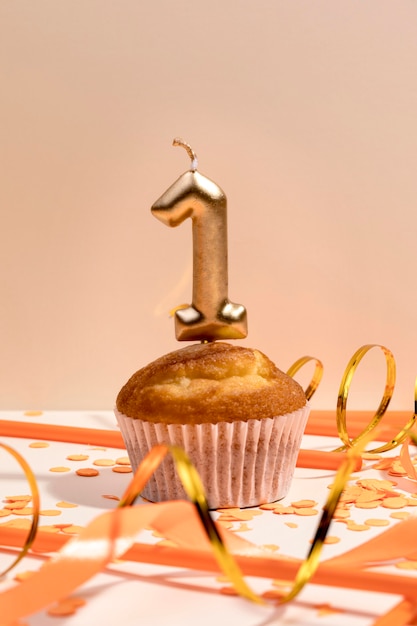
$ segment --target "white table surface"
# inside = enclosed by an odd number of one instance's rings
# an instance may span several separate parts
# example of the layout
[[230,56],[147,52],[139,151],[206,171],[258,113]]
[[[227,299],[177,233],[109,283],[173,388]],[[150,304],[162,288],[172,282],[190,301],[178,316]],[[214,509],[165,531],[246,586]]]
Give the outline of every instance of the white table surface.
[[[76,595],[86,599],[86,604],[70,617],[51,617],[44,610],[23,620],[30,626],[81,626],[120,624],[125,626],[174,624],[208,626],[227,624],[231,620],[240,626],[271,626],[275,624],[297,626],[369,626],[402,599],[395,595],[357,591],[309,584],[293,602],[282,606],[271,605],[259,606],[241,598],[221,594],[217,591],[226,584],[214,574],[170,567],[128,562],[111,566],[77,590]],[[38,448],[29,447],[35,439],[2,437],[0,441],[12,447],[23,455],[37,477],[41,495],[41,509],[55,509],[58,502],[65,499],[79,506],[61,510],[60,516],[40,518],[40,524],[68,523],[85,525],[101,512],[114,508],[118,502],[107,499],[102,495],[122,496],[133,474],[115,474],[110,467],[98,467],[99,477],[83,478],[74,473],[81,467],[93,467],[92,462],[99,458],[117,458],[126,454],[122,449],[96,449],[92,446],[50,441],[48,447]],[[250,529],[241,535],[257,545],[272,544],[279,546],[278,553],[301,558],[306,557],[320,516],[306,517],[275,515],[268,510],[247,523]],[[23,411],[1,411],[0,419],[116,430],[116,424],[111,411],[44,412],[39,416],[26,417]],[[307,498],[317,500],[319,509],[326,499],[335,472],[297,468],[290,492],[283,503]],[[364,532],[349,531],[343,523],[333,522],[329,534],[340,538],[339,543],[324,545],[322,560],[340,554],[387,529],[374,527]],[[3,502],[6,496],[29,492],[27,483],[17,463],[6,452],[0,451],[0,496]],[[46,557],[28,555],[7,575],[4,590],[18,572],[36,570]],[[388,516],[392,511],[380,508],[372,510],[354,510],[351,517],[359,523],[371,517],[390,519],[390,526],[398,522]],[[304,436],[302,447],[331,450],[337,446],[337,440],[322,437]],[[248,583],[260,593],[272,587],[270,579],[248,578]],[[352,480],[362,477],[385,478],[384,473],[368,467],[353,475]],[[11,561],[10,551],[3,548],[0,552],[0,565],[3,570]],[[158,542],[150,531],[143,531],[137,539],[142,542]],[[83,462],[66,460],[69,454],[87,454],[89,459]],[[54,466],[68,466],[71,470],[60,474],[49,471]],[[389,571],[403,575],[404,571],[390,567]],[[296,529],[286,525],[289,521],[297,523]],[[234,527],[239,530],[240,521]],[[407,509],[413,514],[415,509]]]

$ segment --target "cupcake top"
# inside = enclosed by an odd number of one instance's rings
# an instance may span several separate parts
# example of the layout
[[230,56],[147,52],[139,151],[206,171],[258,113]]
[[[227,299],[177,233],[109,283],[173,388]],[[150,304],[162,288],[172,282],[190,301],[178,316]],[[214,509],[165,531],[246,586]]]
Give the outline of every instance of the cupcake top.
[[257,350],[221,342],[191,345],[164,355],[135,373],[123,387],[117,396],[116,407],[119,412],[130,418],[156,422],[185,424],[256,419],[272,417],[292,412],[305,406],[306,398],[303,390],[297,382],[277,368],[267,356]]

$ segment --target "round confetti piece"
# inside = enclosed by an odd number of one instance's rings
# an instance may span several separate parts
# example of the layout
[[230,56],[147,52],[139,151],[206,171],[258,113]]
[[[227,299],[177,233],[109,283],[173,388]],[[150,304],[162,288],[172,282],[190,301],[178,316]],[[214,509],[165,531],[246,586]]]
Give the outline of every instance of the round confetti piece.
[[365,524],[369,526],[379,527],[382,526],[387,526],[389,525],[389,521],[385,519],[371,518],[364,521]]
[[294,514],[296,509],[293,507],[287,507],[283,506],[283,507],[276,508],[273,510],[273,514],[283,515],[288,514]]
[[284,522],[287,527],[292,528],[298,528],[298,524],[297,524],[293,522]]
[[25,508],[16,509],[12,511],[14,515],[22,516],[27,515],[33,515],[34,511],[34,508],[32,507],[23,507]]
[[27,530],[31,528],[31,521],[27,519],[14,519],[9,521],[1,523],[0,525],[2,526],[16,528]]
[[4,508],[11,511],[18,510],[25,508],[26,508],[28,501],[26,500],[18,500],[20,501],[10,502],[6,504],[5,504]]
[[103,494],[102,497],[106,499],[118,501],[120,501],[120,497],[115,495],[109,494]]
[[93,465],[97,466],[108,467],[113,466],[115,465],[115,461],[111,459],[106,459],[102,458],[104,459],[95,459],[97,460],[93,461]]
[[397,511],[390,514],[390,518],[397,519],[407,519],[409,518],[411,514],[409,512],[403,511]]
[[75,525],[71,524],[71,525],[63,527],[62,528],[62,532],[64,532],[66,534],[78,534],[82,531],[84,527],[77,525]]
[[54,525],[41,525],[37,527],[37,530],[40,532],[56,533],[55,534],[59,532],[59,528],[58,528]]
[[43,411],[39,410],[28,410],[23,413],[24,416],[29,417],[35,417],[43,415]]
[[417,561],[401,561],[403,562],[396,563],[395,566],[396,568],[404,570],[416,570],[417,568]]
[[46,510],[41,510],[39,511],[39,515],[44,516],[58,516],[62,514],[62,512],[56,509],[48,509]]
[[130,460],[128,456],[124,456],[126,457],[120,457],[115,460],[116,464],[121,465],[130,465]]
[[119,473],[132,473],[132,468],[129,466],[119,466],[115,465],[117,466],[112,467],[112,472]]
[[284,592],[277,589],[271,589],[266,591],[261,594],[262,598],[266,599],[267,600],[278,600],[282,598],[285,595]]
[[57,466],[49,469],[50,472],[57,473],[63,473],[71,471],[69,467],[61,466]]
[[236,590],[232,587],[226,586],[228,587],[221,587],[219,590],[220,593],[224,595],[235,596],[237,596],[238,595]]
[[65,501],[61,501],[56,503],[56,506],[60,508],[75,508],[79,506],[78,504],[73,503]]
[[323,543],[326,544],[335,544],[339,542],[340,542],[340,538],[336,536],[326,536]]
[[381,501],[371,501],[367,502],[355,502],[355,507],[361,509],[373,509],[378,508],[379,505]]
[[30,449],[31,448],[48,448],[50,444],[46,442],[33,442],[29,444]]
[[335,518],[333,519],[345,519],[350,517],[350,510],[346,509],[336,509],[333,517]]
[[397,509],[405,507],[408,503],[406,498],[399,496],[397,497],[392,497],[386,498],[382,501],[381,506],[385,508],[393,509]]
[[276,552],[278,549],[279,551],[279,546],[275,544],[264,544],[260,547],[266,550],[272,552]]
[[76,461],[84,461],[89,459],[89,456],[84,454],[71,454],[66,457],[67,460]]
[[14,580],[20,582],[21,582],[29,578],[35,574],[37,572],[34,570],[27,570],[18,573],[14,576]]
[[317,515],[318,513],[318,511],[316,509],[312,508],[299,508],[294,511],[297,516],[310,516]]
[[76,470],[76,474],[82,477],[95,477],[99,475],[99,471],[93,468],[83,468]]
[[356,531],[365,531],[370,529],[370,526],[369,526],[365,524],[358,524],[354,522],[352,521],[354,520],[349,520],[346,522],[346,526],[349,530]]
[[77,607],[71,603],[66,601],[63,601],[51,607],[47,610],[47,614],[53,616],[68,616],[73,615],[76,611]]
[[295,502],[291,502],[291,506],[297,508],[297,509],[302,508],[311,508],[317,505],[317,501],[311,500],[306,499],[304,500],[300,500]]
[[258,508],[262,510],[276,510],[274,509],[284,506],[276,503],[266,503],[265,504],[261,504]]
[[31,495],[16,495],[14,496],[6,496],[5,501],[10,502],[25,501],[29,501],[33,498],[32,497]]
[[0,517],[3,517],[10,516],[12,512],[11,510],[4,509],[0,509]]
[[52,525],[59,530],[73,526],[73,524],[71,523],[56,523]]

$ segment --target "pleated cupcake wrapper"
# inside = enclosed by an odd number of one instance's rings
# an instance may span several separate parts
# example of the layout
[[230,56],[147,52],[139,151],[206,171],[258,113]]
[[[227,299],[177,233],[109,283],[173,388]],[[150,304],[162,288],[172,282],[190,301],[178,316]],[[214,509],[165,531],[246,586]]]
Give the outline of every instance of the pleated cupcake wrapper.
[[[248,507],[281,499],[288,493],[309,412],[308,404],[303,408],[288,414],[270,418],[212,424],[175,424],[153,423],[128,417],[115,410],[116,417],[134,470],[153,446],[159,443],[177,445],[186,452],[195,466],[203,482],[210,508],[235,507]],[[142,494],[147,499],[153,502],[182,499],[187,497],[179,480],[172,457],[167,456],[148,482]]]

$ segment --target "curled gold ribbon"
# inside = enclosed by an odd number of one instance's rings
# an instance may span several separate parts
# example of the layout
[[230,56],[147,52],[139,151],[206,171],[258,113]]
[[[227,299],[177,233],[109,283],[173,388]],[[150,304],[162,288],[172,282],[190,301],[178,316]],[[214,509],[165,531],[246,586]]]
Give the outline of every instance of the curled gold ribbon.
[[33,511],[31,524],[28,535],[22,548],[17,556],[9,566],[0,573],[0,577],[11,571],[21,560],[27,553],[32,545],[36,535],[39,520],[40,502],[40,495],[35,477],[30,467],[26,461],[17,451],[5,444],[0,443],[0,447],[10,454],[18,462],[24,473],[29,485],[32,497],[32,505]]
[[[350,360],[343,375],[338,394],[337,409],[337,427],[339,436],[344,445],[336,449],[337,452],[345,450],[352,447],[370,433],[374,431],[380,423],[387,409],[393,394],[396,376],[396,369],[394,356],[390,350],[382,345],[374,344],[366,344],[357,350]],[[373,348],[380,348],[384,354],[386,361],[387,368],[386,381],[383,396],[375,414],[364,430],[354,439],[349,438],[346,420],[346,411],[347,401],[353,377],[360,362],[365,355]],[[415,413],[412,417],[398,434],[388,442],[367,452],[372,453],[379,453],[388,451],[396,447],[405,440],[409,431],[415,423],[416,416]]]
[[323,374],[323,363],[318,359],[314,357],[309,356],[305,356],[300,358],[294,363],[291,366],[286,372],[288,376],[292,377],[307,363],[311,361],[315,361],[315,367],[312,378],[309,384],[305,390],[306,399],[309,400],[313,396],[319,385],[321,381]]
[[204,488],[200,476],[186,453],[180,447],[164,444],[158,444],[153,447],[136,470],[135,475],[119,503],[119,507],[132,505],[153,473],[168,453],[172,455],[178,475],[187,495],[196,508],[198,514],[215,556],[224,573],[228,576],[234,588],[238,594],[257,603],[263,603],[262,599],[252,591],[245,581],[239,567],[233,557],[227,549],[210,514]]
[[368,441],[369,436],[349,449],[344,460],[339,469],[332,484],[328,498],[323,508],[323,512],[320,519],[312,544],[307,557],[300,566],[291,589],[285,596],[280,599],[280,603],[285,603],[290,601],[295,598],[307,583],[311,579],[318,567],[324,541],[326,537],[341,495],[350,477],[356,466],[356,462]]

